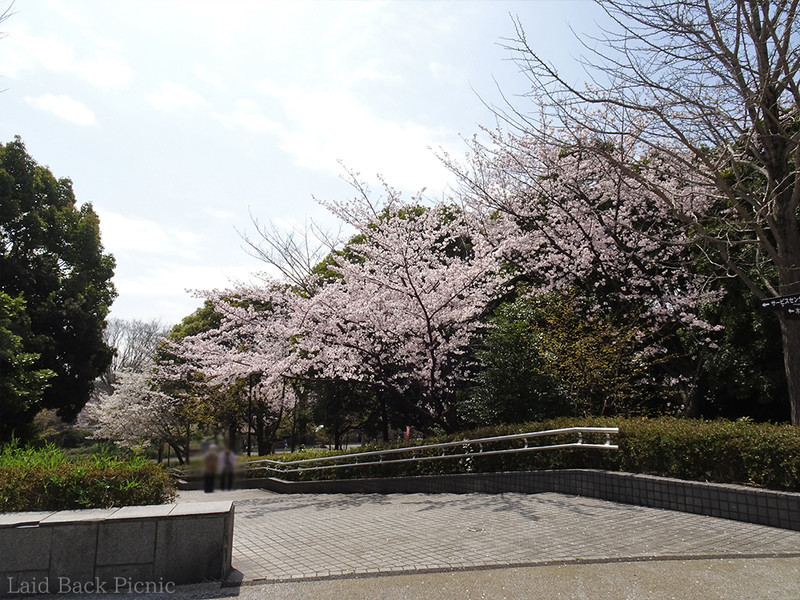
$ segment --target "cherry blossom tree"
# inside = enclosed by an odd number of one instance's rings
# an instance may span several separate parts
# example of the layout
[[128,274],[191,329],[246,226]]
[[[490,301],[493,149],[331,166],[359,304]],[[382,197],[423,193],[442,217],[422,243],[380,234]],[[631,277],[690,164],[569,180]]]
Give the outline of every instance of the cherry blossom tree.
[[[605,330],[619,332],[621,346],[632,352],[628,360],[658,366],[651,376],[668,374],[673,387],[686,387],[686,397],[693,398],[691,378],[665,369],[665,363],[650,360],[656,355],[667,355],[676,363],[684,351],[675,335],[679,330],[706,344],[713,343],[708,331],[716,328],[699,317],[699,308],[719,297],[696,267],[697,255],[683,217],[705,212],[712,202],[705,186],[678,175],[679,162],[622,136],[615,142],[598,140],[589,129],[579,143],[575,143],[576,130],[564,131],[539,125],[539,129],[519,132],[487,131],[487,141],[473,140],[471,162],[466,166],[449,163],[462,180],[465,200],[484,220],[482,229],[517,273],[541,294],[556,291],[567,297],[578,292],[586,319],[616,325]],[[618,163],[638,172],[635,178],[586,148],[602,144],[605,154],[614,154]],[[662,190],[669,190],[669,205],[646,183],[655,178]],[[630,331],[637,331],[635,340],[628,339]]]
[[470,350],[479,332],[486,308],[504,284],[497,247],[475,232],[479,224],[471,213],[455,206],[442,204],[427,208],[402,202],[391,188],[379,203],[373,203],[366,189],[359,187],[360,195],[352,201],[327,204],[346,226],[357,232],[348,246],[327,256],[324,274],[308,274],[300,286],[265,280],[263,285],[205,293],[223,318],[220,326],[170,345],[176,360],[161,363],[158,376],[175,380],[200,371],[211,385],[227,384],[257,375],[259,390],[272,390],[271,402],[278,402],[277,388],[286,402],[286,381],[301,386],[309,382],[340,382],[351,389],[369,387],[375,392],[385,434],[388,428],[387,403],[401,401],[411,418],[427,427],[434,424],[450,430],[457,426],[456,388],[471,372]]
[[[705,287],[705,278],[695,276],[688,234],[671,206],[666,205],[638,178],[631,178],[592,153],[572,146],[569,140],[559,146],[556,131],[543,136],[530,133],[510,133],[490,132],[489,143],[473,142],[471,164],[465,168],[450,163],[463,182],[466,201],[486,217],[482,228],[500,248],[505,258],[543,291],[581,289],[584,294],[596,296],[601,306],[609,307],[612,301],[629,311],[636,307],[635,320],[655,330],[676,321],[688,326],[706,327],[697,316],[697,305],[715,297]],[[641,177],[658,177],[663,188],[671,188],[671,204],[690,214],[707,209],[709,201],[703,188],[690,185],[674,175],[676,166],[662,156],[620,143],[606,152],[617,152],[619,162],[625,162],[642,173]]]
[[202,292],[220,318],[216,326],[166,343],[156,372],[162,388],[175,388],[169,382],[193,381],[204,388],[210,397],[209,411],[220,422],[225,421],[233,439],[241,421],[247,425],[249,453],[251,447],[249,436],[251,429],[255,429],[260,453],[265,453],[269,436],[267,430],[276,428],[283,412],[293,399],[291,390],[287,395],[283,379],[286,375],[290,358],[290,336],[286,323],[288,299],[293,295],[284,284],[266,280],[264,286],[241,286],[233,289]]
[[471,214],[457,207],[441,204],[429,208],[402,204],[397,194],[387,188],[385,201],[377,205],[370,200],[368,190],[360,188],[363,193],[353,201],[327,204],[340,219],[358,232],[358,243],[349,245],[348,252],[333,256],[328,268],[338,275],[322,285],[311,297],[301,299],[296,316],[303,334],[297,340],[298,368],[315,372],[317,376],[348,381],[368,381],[383,393],[396,393],[426,426],[436,424],[448,430],[457,426],[455,389],[469,374],[471,365],[466,356],[481,326],[481,316],[504,283],[496,247],[475,232],[478,224]]
[[163,444],[168,444],[174,451],[180,463],[188,458],[188,443],[186,431],[191,428],[191,416],[182,403],[158,390],[153,380],[157,350],[167,332],[163,324],[156,320],[148,321],[111,319],[104,333],[104,338],[115,354],[111,365],[101,376],[96,384],[92,399],[80,414],[78,421],[94,431],[94,438],[107,439],[127,447],[141,449],[153,444],[157,445],[160,461]]
[[154,389],[150,380],[150,374],[127,370],[117,372],[117,381],[111,394],[102,394],[99,402],[88,405],[89,418],[96,423],[93,438],[107,439],[126,447],[141,449],[153,443],[167,443],[174,451],[181,465],[188,459],[188,449],[183,445],[185,429],[187,425],[185,415],[179,403],[174,399]]
[[169,347],[181,361],[165,362],[161,365],[163,375],[175,378],[193,370],[202,371],[209,379],[210,384],[229,383],[256,373],[265,380],[278,377],[284,372],[283,365],[289,354],[289,334],[286,321],[292,292],[283,284],[266,279],[264,286],[241,286],[229,289],[203,291],[198,293],[208,299],[222,319],[217,327],[168,343]]
[[[508,47],[530,82],[536,110],[544,113],[544,119],[510,109],[501,115],[517,127],[540,136],[548,133],[542,123],[557,123],[573,146],[592,153],[645,187],[680,219],[709,266],[715,266],[720,277],[737,277],[757,299],[800,294],[800,222],[796,213],[800,202],[800,157],[798,123],[800,96],[800,2],[796,0],[598,0],[612,21],[613,27],[586,42],[583,64],[592,73],[592,85],[576,86],[561,75],[528,41],[520,24]],[[777,314],[781,329],[791,422],[800,426],[800,323],[788,311]],[[675,165],[665,186],[616,154],[617,140],[624,138],[638,147],[649,148]],[[676,182],[686,186],[703,186],[712,202],[713,210],[690,212],[671,205]],[[584,143],[586,130],[594,134]]]

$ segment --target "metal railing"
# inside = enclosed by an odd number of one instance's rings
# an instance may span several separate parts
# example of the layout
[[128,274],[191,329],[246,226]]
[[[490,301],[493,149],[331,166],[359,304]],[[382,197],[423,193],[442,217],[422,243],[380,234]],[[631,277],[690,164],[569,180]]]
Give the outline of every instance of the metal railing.
[[[247,477],[272,477],[284,474],[323,470],[397,464],[403,463],[486,456],[540,451],[575,447],[608,450],[617,450],[618,446],[612,443],[611,436],[618,433],[618,427],[570,427],[565,428],[467,440],[337,455],[288,461],[280,461],[265,459],[249,462],[246,467]],[[533,439],[574,433],[577,437],[576,441],[554,443],[543,445],[530,443]],[[587,434],[593,437],[601,437],[605,440],[601,443],[583,440]],[[520,444],[513,447],[496,447],[509,444]]]

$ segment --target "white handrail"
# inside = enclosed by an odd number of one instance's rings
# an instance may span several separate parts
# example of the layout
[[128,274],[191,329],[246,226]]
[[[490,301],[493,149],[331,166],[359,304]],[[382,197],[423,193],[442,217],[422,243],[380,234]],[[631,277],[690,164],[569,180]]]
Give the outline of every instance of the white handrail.
[[[263,471],[276,474],[342,468],[394,464],[423,461],[516,453],[575,447],[615,450],[619,447],[611,442],[610,436],[619,432],[617,427],[571,427],[565,428],[441,443],[321,457],[288,461],[277,461],[269,459],[263,459],[247,463],[247,471]],[[576,432],[578,438],[576,442],[532,446],[528,445],[528,439]],[[494,444],[517,440],[524,440],[524,446],[520,448],[508,448],[492,450],[484,450],[483,445]],[[595,434],[606,434],[604,443],[588,443],[583,440],[584,433]],[[426,456],[414,456],[418,452],[425,452],[441,448],[442,454]],[[455,454],[447,454],[446,449],[459,446],[464,447],[467,451]],[[411,453],[411,457],[396,457],[397,455]],[[469,450],[474,444],[479,447],[477,451]]]

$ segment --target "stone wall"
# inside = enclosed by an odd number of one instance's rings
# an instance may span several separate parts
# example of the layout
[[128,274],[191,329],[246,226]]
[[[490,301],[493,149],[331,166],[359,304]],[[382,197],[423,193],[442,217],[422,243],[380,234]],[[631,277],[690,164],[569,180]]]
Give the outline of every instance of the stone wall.
[[48,512],[0,513],[0,594],[9,595],[40,593],[74,593],[85,595],[100,593],[141,593],[170,592],[176,585],[224,579],[231,569],[234,511],[232,501]]

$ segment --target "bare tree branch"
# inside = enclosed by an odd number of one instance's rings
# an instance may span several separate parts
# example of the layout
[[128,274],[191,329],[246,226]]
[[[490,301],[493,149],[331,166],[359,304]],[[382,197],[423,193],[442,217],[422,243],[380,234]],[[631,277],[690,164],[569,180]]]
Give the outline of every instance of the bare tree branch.
[[306,292],[311,292],[311,278],[314,268],[322,262],[326,256],[332,252],[339,243],[340,232],[333,234],[324,230],[311,220],[307,220],[302,228],[287,229],[279,227],[274,222],[262,223],[251,213],[251,219],[257,235],[255,239],[243,232],[239,233],[246,245],[246,249],[250,255],[278,269],[288,282]]

